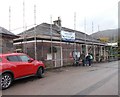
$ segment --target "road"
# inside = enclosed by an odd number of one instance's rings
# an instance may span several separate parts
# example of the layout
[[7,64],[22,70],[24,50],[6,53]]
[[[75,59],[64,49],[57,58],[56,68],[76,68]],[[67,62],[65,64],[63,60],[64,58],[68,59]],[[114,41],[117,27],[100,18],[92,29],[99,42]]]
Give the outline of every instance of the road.
[[93,64],[92,67],[87,67],[89,66],[84,67],[80,66],[76,67],[66,67],[59,69],[50,70],[45,72],[45,77],[41,79],[36,79],[38,78],[32,77],[15,81],[11,87],[9,89],[5,90],[2,91],[2,95],[118,95],[118,61],[116,61],[114,62]]

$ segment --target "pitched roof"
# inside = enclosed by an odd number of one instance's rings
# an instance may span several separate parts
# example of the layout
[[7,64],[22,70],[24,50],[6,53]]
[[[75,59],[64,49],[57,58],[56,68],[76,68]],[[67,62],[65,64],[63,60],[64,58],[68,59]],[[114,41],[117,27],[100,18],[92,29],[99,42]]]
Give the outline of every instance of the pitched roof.
[[[51,31],[50,24],[45,23],[41,23],[43,24],[37,25],[37,26],[27,30],[17,35],[23,36],[24,33],[26,36],[34,36],[35,31],[36,33],[36,35],[46,35],[50,36],[51,35],[50,31],[51,33],[50,29]],[[56,31],[59,30],[53,26],[55,25],[52,25],[52,31],[53,37],[55,34],[55,36],[60,34]]]
[[6,29],[2,27],[0,27],[0,34],[4,35],[5,36],[10,36],[16,38],[14,37],[19,37]]
[[4,34],[14,35],[14,34],[2,27],[0,27],[0,35],[1,33]]
[[[50,36],[51,34],[51,27],[50,29],[51,25],[51,24],[45,23],[41,23],[43,24],[37,25],[37,26],[27,30],[19,34],[22,38],[23,36],[23,34],[28,37],[36,35],[35,34],[35,31],[37,36],[39,35],[43,35]],[[65,31],[71,32],[75,32],[76,36],[77,41],[78,40],[82,40],[84,42],[86,38],[86,41],[92,42],[93,41],[97,43],[100,43],[100,41],[96,39],[95,39],[89,35],[86,34],[80,31],[78,31],[64,27],[61,27],[62,30]],[[52,33],[53,36],[57,36],[60,37],[60,28],[56,26],[57,25],[52,24]]]

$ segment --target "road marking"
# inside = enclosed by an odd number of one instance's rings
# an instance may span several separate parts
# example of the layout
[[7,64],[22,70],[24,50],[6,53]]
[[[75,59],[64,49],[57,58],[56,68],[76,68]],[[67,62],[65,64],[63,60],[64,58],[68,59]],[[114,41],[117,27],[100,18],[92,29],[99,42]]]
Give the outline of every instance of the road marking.
[[94,91],[102,86],[115,76],[115,75],[119,73],[117,72],[115,72],[113,73],[104,79],[100,81],[89,87],[83,90],[76,94],[77,95],[87,95]]

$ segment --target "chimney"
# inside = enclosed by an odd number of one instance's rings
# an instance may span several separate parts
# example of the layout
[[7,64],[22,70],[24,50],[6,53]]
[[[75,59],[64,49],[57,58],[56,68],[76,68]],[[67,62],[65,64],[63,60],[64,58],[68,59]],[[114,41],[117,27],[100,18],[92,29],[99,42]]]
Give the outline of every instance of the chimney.
[[58,19],[59,20],[52,21],[55,23],[53,24],[59,27],[61,27],[61,20],[59,16]]

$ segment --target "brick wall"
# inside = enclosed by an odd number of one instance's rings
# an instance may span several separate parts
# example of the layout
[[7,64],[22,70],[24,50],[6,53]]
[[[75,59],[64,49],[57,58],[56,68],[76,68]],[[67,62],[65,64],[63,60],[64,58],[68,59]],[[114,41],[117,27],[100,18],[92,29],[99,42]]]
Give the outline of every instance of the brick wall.
[[[43,60],[43,62],[44,62],[46,66],[51,68],[55,66],[55,60],[48,60],[47,59],[47,54],[51,54],[50,51],[51,43],[49,42],[38,42],[37,45],[37,60]],[[62,44],[63,58],[63,64],[66,65],[72,65],[73,61],[74,60],[70,58],[70,52],[71,54],[74,49],[74,45],[69,43],[64,43]],[[35,50],[34,45],[36,44],[32,43],[28,43],[24,45],[26,45],[26,51],[28,52],[26,52],[30,57],[35,58]],[[20,45],[16,45],[16,49],[23,49],[23,44],[18,44]],[[53,48],[54,47],[58,46],[59,47],[62,45],[58,43],[52,43]],[[53,52],[52,54],[53,58],[54,59],[55,56]],[[78,48],[80,48],[79,46]]]

